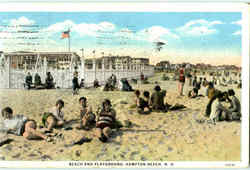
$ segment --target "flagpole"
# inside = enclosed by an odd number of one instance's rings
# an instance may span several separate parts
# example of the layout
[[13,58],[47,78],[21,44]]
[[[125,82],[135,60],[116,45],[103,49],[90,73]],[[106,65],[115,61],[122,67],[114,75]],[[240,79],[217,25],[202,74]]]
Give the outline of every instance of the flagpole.
[[71,38],[70,33],[70,29],[68,30],[69,34],[68,32],[69,36],[68,41],[69,45],[68,43],[69,47],[68,45],[69,51],[70,53],[70,36]]

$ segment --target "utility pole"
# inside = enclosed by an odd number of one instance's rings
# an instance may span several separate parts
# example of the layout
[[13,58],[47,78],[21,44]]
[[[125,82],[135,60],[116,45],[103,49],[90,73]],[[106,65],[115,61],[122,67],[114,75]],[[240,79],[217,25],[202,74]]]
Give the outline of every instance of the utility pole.
[[84,49],[82,48],[79,50],[82,51],[81,64],[81,71],[82,75],[81,76],[84,80],[85,82],[85,62],[84,53]]

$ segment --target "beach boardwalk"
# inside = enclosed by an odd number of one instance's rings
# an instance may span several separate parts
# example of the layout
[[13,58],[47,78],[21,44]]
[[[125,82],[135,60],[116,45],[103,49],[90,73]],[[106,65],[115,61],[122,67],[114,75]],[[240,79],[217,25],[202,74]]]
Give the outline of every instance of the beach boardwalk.
[[74,52],[30,52],[20,51],[16,52],[2,53],[0,60],[0,88],[5,88],[20,89],[24,88],[25,78],[28,73],[29,72],[33,78],[33,84],[36,72],[40,75],[42,83],[45,83],[46,73],[50,72],[53,77],[56,87],[65,88],[71,88],[72,84],[73,73],[76,71],[79,73],[79,79],[84,79],[86,86],[92,86],[95,79],[99,80],[100,84],[104,84],[107,79],[113,74],[117,76],[118,80],[125,78],[131,79],[134,78],[139,79],[140,75],[143,74],[147,77],[150,77],[154,75],[154,67],[151,65],[149,65],[149,59],[145,58],[133,58],[129,56],[116,56],[96,58],[89,59],[85,59]]

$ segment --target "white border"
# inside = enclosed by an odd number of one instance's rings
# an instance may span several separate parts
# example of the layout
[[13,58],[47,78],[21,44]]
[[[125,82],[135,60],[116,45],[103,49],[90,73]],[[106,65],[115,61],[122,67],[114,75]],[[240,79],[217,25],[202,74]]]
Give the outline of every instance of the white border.
[[147,3],[130,3],[126,2],[126,3],[122,2],[112,3],[89,3],[91,2],[84,3],[81,2],[77,3],[4,3],[0,4],[0,11],[3,12],[38,12],[36,11],[43,12],[51,12],[49,11],[56,12],[146,12],[144,11],[151,12],[241,12],[245,5],[244,3],[166,3],[162,2],[154,3],[151,2]]
[[[126,166],[126,161],[117,161],[117,163],[121,163],[125,166],[119,166],[125,168],[164,168],[171,167],[169,168],[198,167],[208,167],[210,168],[215,167],[219,168],[224,167],[247,167],[249,160],[249,89],[249,18],[249,13],[250,9],[245,3],[165,3],[161,2],[155,3],[94,3],[87,3],[0,3],[0,12],[146,12],[144,11],[151,12],[242,12],[243,27],[242,28],[242,78],[243,79],[242,90],[242,112],[243,120],[241,126],[242,126],[241,147],[241,162],[205,162],[201,161],[183,162],[180,161],[176,162],[166,162],[168,166],[147,166],[143,167],[137,166]],[[112,166],[102,166],[98,165],[90,166],[84,165],[85,161],[78,161],[75,163],[82,164],[81,166],[69,166],[69,164],[75,161],[49,161],[45,162],[37,161],[0,161],[0,167],[7,167],[11,168],[18,167],[26,168],[30,167],[45,168],[53,167],[62,168],[78,168],[83,167],[94,168],[98,167],[109,168]],[[172,167],[171,163],[175,163]],[[97,161],[97,163],[103,163],[98,161]],[[131,163],[135,161],[128,161]]]

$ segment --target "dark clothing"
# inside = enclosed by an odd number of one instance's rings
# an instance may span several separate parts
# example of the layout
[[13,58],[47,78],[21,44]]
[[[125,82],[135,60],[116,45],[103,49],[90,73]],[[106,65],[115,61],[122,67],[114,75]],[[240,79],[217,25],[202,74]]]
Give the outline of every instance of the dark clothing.
[[35,76],[35,80],[34,84],[35,82],[35,86],[38,86],[42,84],[41,79],[41,78],[37,73]]
[[45,86],[47,89],[51,89],[54,88],[53,78],[52,75],[47,75],[45,82]]
[[166,96],[166,91],[157,91],[159,92],[154,92],[151,97],[152,108],[155,110],[165,110],[164,100],[165,94]]
[[185,78],[184,74],[181,74],[179,77],[179,81],[183,83],[185,83]]
[[73,87],[73,91],[75,91],[75,90],[80,88],[78,81],[78,78],[76,77],[74,77],[72,81]]
[[139,100],[139,108],[142,109],[146,108],[147,106],[149,109],[149,105],[148,102],[144,100],[144,99],[140,97]]
[[31,75],[27,75],[25,79],[25,82],[28,87],[29,90],[31,88],[32,80],[32,76]]
[[[149,106],[149,102],[140,97],[139,100],[139,106],[137,106],[137,110],[139,114],[148,114],[152,111],[151,110]],[[143,109],[148,108],[148,110],[146,111]]]
[[122,86],[123,84],[122,88],[122,91],[133,91],[132,87],[131,86],[127,80],[125,79],[126,80],[122,80]]
[[83,88],[84,86],[84,81],[81,81],[80,86],[80,88]]
[[197,86],[197,81],[198,80],[194,79],[192,84],[194,88],[195,87]]
[[96,88],[100,87],[99,83],[96,79],[94,82],[94,88]]

